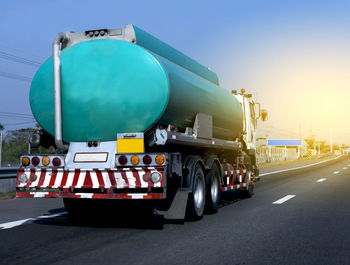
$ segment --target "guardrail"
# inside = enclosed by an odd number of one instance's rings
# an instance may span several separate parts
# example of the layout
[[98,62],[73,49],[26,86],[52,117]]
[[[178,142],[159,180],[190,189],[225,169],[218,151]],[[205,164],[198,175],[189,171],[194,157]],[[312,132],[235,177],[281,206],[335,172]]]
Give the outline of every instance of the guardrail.
[[16,167],[7,167],[5,168],[0,168],[0,179],[3,179],[16,178],[18,168]]
[[7,192],[11,192],[15,191],[16,187],[16,183],[17,167],[7,167],[5,168],[0,168],[0,193]]

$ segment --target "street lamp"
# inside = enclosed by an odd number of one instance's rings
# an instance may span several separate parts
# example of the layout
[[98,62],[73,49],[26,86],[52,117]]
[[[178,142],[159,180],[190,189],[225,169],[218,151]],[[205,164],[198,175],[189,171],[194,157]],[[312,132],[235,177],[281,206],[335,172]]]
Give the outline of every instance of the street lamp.
[[330,152],[333,153],[333,130],[334,129],[330,128]]

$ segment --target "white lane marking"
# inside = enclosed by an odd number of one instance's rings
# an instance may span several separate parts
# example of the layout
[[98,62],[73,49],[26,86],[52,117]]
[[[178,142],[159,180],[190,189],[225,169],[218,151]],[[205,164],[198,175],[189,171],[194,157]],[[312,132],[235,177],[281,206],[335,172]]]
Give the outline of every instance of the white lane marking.
[[350,167],[350,163],[348,166]]
[[338,174],[340,172],[338,171],[334,171],[333,174]]
[[344,170],[348,168],[347,167],[343,167]]
[[32,220],[32,218],[27,218],[29,219],[24,219],[16,221],[0,224],[0,230],[4,229],[8,229],[18,226],[22,225]]
[[295,197],[297,195],[288,195],[272,203],[273,204],[281,204]]
[[60,216],[67,213],[68,212],[60,212],[60,213],[48,215],[39,216],[37,217],[24,219],[10,222],[0,224],[0,230],[4,229],[8,229],[16,227],[22,225],[32,223],[32,222],[37,220],[51,218]]
[[315,182],[322,182],[326,180],[326,178],[322,178],[320,179],[319,179]]
[[329,159],[315,163],[303,166],[287,169],[280,170],[271,172],[263,173],[264,174],[259,174],[259,176],[262,176],[274,174],[283,172],[295,170],[305,168],[316,165],[327,162],[333,160],[337,159],[342,156],[340,155],[334,158],[330,159]]

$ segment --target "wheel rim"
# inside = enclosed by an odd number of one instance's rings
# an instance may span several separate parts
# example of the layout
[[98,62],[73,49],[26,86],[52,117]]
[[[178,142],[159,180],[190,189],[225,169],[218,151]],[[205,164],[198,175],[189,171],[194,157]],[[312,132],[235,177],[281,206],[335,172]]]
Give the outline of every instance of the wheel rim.
[[212,179],[211,192],[211,197],[213,202],[215,203],[217,201],[218,195],[218,180],[214,175]]
[[196,208],[200,209],[202,206],[204,199],[204,187],[202,179],[198,176],[196,179],[195,185],[194,200]]

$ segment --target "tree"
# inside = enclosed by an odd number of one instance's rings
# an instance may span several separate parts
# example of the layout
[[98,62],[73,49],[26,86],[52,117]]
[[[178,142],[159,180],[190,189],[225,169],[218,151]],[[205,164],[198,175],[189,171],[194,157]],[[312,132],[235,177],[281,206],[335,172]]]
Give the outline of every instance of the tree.
[[315,140],[315,135],[311,134],[313,135],[311,135],[307,138],[304,139],[307,144],[309,148],[314,148]]
[[[10,164],[13,166],[18,166],[20,156],[23,155],[28,154],[28,150],[29,138],[30,134],[33,133],[34,128],[28,128],[26,129],[21,129],[8,131],[4,139],[3,150],[3,164]],[[46,148],[41,147],[37,148],[32,148],[31,151],[32,154],[37,154],[44,153],[48,154],[56,152],[54,148]]]

